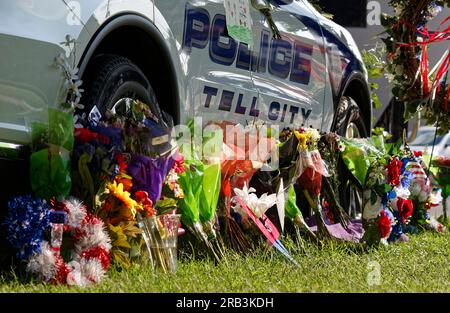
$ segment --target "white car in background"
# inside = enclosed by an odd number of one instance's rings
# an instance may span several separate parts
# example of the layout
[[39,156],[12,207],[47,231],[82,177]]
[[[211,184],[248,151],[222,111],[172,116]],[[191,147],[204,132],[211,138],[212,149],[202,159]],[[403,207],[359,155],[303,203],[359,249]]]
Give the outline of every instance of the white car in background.
[[[450,157],[450,133],[443,135],[437,135],[435,141],[436,127],[428,126],[424,126],[419,128],[417,135],[415,139],[409,143],[410,148],[414,151],[419,151],[430,155],[433,151],[433,157]],[[432,149],[434,144],[434,150]]]

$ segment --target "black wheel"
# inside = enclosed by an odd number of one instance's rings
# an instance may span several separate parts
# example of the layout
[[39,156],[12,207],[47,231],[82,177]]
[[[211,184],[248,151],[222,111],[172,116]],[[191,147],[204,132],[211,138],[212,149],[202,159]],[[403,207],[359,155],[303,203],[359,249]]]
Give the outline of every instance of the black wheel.
[[[343,96],[337,108],[333,130],[341,136],[349,138],[364,138],[368,136],[365,124],[357,104],[351,97]],[[362,190],[363,186],[356,180],[345,165],[341,159],[338,166],[338,172],[340,184],[339,187],[339,197],[342,206],[352,218],[361,218],[362,212]]]
[[123,100],[129,98],[141,101],[149,105],[154,115],[160,120],[162,115],[155,93],[144,73],[133,62],[126,58],[115,55],[99,55],[93,59],[84,78],[84,86],[85,92],[81,101],[85,106],[85,110],[88,114],[95,105],[102,116],[107,110],[111,110],[118,104],[123,102]]

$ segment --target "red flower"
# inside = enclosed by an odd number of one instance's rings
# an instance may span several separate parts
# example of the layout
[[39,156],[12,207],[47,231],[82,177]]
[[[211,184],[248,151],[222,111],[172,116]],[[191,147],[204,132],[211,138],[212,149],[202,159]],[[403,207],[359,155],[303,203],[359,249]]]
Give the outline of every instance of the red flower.
[[400,177],[402,165],[402,162],[396,157],[395,156],[387,166],[386,166],[388,170],[388,183],[394,186],[396,186],[400,184]]
[[135,197],[136,201],[141,202],[148,198],[148,193],[144,191],[138,191],[135,193]]
[[75,139],[77,143],[82,144],[92,141],[96,140],[101,142],[107,145],[110,143],[110,139],[107,137],[91,131],[89,129],[83,128],[77,128],[79,129],[75,129],[74,133]]
[[130,191],[132,189],[133,185],[132,180],[126,178],[116,177],[115,181],[119,184],[121,183],[123,186],[123,190],[126,191]]
[[126,171],[128,164],[127,166],[125,158],[123,154],[120,153],[116,155],[115,158],[117,162],[119,167],[119,171],[123,173],[124,172]]
[[379,223],[378,224],[380,235],[381,238],[385,238],[388,237],[391,231],[391,222],[385,211],[384,210],[380,213],[380,217],[377,223]]
[[173,164],[172,169],[174,169],[175,173],[180,174],[185,172],[184,163],[184,157],[179,153],[178,152],[174,163]]
[[309,196],[320,195],[322,186],[322,176],[319,172],[315,171],[312,167],[308,167],[303,173],[298,180],[298,183],[311,194]]
[[412,215],[413,211],[413,205],[412,200],[407,200],[400,198],[397,201],[397,207],[400,215],[402,219],[402,223],[405,223],[408,218]]
[[420,157],[424,154],[420,151],[415,151],[413,152],[415,157]]
[[153,207],[153,203],[151,199],[149,197],[147,192],[143,191],[139,191],[135,193],[135,197],[136,201],[140,203],[146,216],[149,217],[156,215],[157,212],[156,211]]
[[104,209],[107,213],[108,212],[112,209],[112,205],[111,202],[107,201],[106,200],[103,206],[103,211]]

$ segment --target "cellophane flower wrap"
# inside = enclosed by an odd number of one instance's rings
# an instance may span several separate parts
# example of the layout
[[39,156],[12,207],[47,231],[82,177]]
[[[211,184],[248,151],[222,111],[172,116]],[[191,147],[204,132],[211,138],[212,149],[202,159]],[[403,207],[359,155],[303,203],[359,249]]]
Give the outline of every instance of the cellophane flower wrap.
[[34,122],[31,123],[32,135],[32,152],[30,158],[30,177],[32,189],[37,196],[49,200],[52,196],[64,197],[68,196],[72,186],[71,175],[71,153],[74,144],[73,127],[73,119],[72,112],[68,112],[55,108],[48,108],[48,123]]
[[[214,130],[207,132],[210,136],[205,136],[202,141],[185,149],[181,149],[184,159],[184,169],[178,174],[179,180],[179,184],[184,194],[183,198],[179,200],[179,208],[183,223],[197,239],[205,244],[211,256],[219,261],[223,256],[223,250],[221,240],[219,234],[216,230],[218,221],[217,210],[221,186],[221,169],[219,149],[222,147],[222,133],[221,129],[216,127]],[[195,128],[203,129],[203,125],[196,124],[193,120],[190,125],[192,134],[196,133]],[[215,153],[207,153],[208,146],[218,151]],[[196,139],[192,136],[192,143]]]
[[75,183],[74,192],[86,201],[92,208],[95,214],[104,220],[111,236],[113,261],[126,269],[134,261],[146,256],[153,262],[151,246],[147,240],[141,240],[143,234],[148,239],[151,234],[148,228],[149,219],[159,214],[172,214],[176,212],[178,199],[184,196],[178,185],[178,176],[176,172],[178,151],[176,144],[171,138],[172,122],[156,118],[149,106],[139,101],[128,101],[122,102],[115,112],[108,111],[103,119],[95,122],[85,121],[83,125],[75,130],[76,146],[73,157],[76,163],[73,174]]
[[327,166],[323,160],[318,150],[317,145],[320,139],[320,135],[318,131],[314,129],[302,128],[294,131],[294,134],[297,138],[299,142],[298,145],[299,155],[296,168],[295,177],[299,177],[299,183],[312,195],[319,195],[322,187],[322,176],[329,176]]

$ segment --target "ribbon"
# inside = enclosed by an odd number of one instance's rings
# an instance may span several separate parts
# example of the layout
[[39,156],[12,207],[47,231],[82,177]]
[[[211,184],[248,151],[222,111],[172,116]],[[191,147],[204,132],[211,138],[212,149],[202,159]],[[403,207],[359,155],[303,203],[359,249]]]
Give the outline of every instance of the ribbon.
[[[432,85],[430,87],[429,74],[429,59],[427,47],[432,44],[450,40],[450,24],[442,30],[442,29],[446,23],[450,22],[450,16],[441,22],[438,28],[434,31],[429,31],[428,27],[426,27],[422,30],[417,28],[409,22],[404,20],[401,20],[392,27],[395,29],[402,25],[415,29],[419,35],[423,37],[422,42],[402,43],[398,43],[398,48],[403,47],[408,47],[421,46],[422,50],[422,54],[419,68],[423,86],[422,87],[424,96],[429,96],[437,87],[437,92],[441,92],[441,86],[439,83],[444,76],[448,71],[450,67],[450,54],[448,53],[437,70],[435,79]],[[450,97],[450,90],[448,90],[444,100],[444,106],[447,110]],[[388,56],[392,59],[395,54],[394,52]]]

